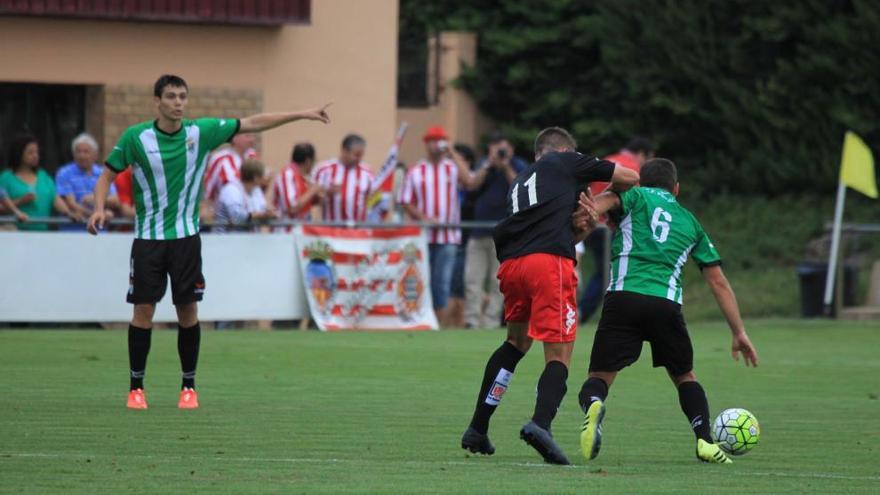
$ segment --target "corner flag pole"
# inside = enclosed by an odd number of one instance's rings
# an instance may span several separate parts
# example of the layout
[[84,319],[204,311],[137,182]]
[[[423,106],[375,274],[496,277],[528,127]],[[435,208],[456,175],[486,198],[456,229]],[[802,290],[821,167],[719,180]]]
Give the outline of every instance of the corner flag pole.
[[841,178],[838,188],[832,233],[831,245],[824,297],[824,302],[826,314],[830,315],[832,311],[832,305],[837,269],[839,254],[842,220],[845,200],[846,186]]
[[851,131],[847,131],[845,135],[842,155],[831,246],[824,298],[826,313],[830,315],[839,260],[840,242],[846,187],[850,187],[871,198],[877,199],[880,195],[878,191],[875,175],[873,156],[871,150],[858,135]]

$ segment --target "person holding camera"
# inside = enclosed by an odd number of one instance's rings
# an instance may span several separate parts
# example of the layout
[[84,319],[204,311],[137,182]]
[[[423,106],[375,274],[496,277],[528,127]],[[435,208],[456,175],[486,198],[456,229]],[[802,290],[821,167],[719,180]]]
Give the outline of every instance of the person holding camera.
[[428,228],[428,257],[432,300],[439,324],[444,327],[448,323],[447,309],[457,245],[461,244],[461,230],[454,226],[460,223],[460,206],[457,188],[473,189],[474,175],[450,145],[448,135],[442,127],[435,126],[428,129],[423,138],[428,156],[414,164],[408,171],[398,195],[398,202],[409,217],[417,221],[442,225]]
[[[501,325],[501,312],[503,299],[496,276],[499,266],[491,229],[473,229],[467,243],[465,263],[465,325],[469,328],[497,327]],[[525,161],[515,156],[513,146],[503,133],[496,131],[490,135],[487,156],[482,162],[474,176],[472,187],[474,191],[474,221],[497,221],[505,218],[508,192],[512,181],[527,165]]]

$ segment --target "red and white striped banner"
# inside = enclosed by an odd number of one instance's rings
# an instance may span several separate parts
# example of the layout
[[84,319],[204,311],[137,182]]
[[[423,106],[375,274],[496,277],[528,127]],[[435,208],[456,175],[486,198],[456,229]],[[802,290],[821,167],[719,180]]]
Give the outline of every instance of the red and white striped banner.
[[377,229],[306,226],[298,226],[295,230],[298,255],[302,269],[303,279],[312,317],[321,330],[363,329],[376,330],[429,330],[439,328],[432,308],[426,242],[421,228],[413,226]]

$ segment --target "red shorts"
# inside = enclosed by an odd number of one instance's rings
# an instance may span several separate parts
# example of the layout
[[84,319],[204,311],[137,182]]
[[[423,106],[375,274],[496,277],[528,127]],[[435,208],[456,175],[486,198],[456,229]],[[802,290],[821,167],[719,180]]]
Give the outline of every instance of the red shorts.
[[574,342],[577,331],[576,277],[573,260],[555,255],[541,253],[537,253],[506,260],[500,265],[497,276],[500,282],[500,289],[504,296],[504,313],[506,321],[511,322],[529,323],[529,337],[542,342]]

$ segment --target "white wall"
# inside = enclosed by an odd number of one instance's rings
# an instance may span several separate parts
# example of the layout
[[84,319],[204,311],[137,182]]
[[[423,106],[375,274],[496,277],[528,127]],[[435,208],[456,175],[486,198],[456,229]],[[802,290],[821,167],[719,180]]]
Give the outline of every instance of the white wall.
[[[132,238],[131,234],[103,234],[95,237],[82,233],[48,233],[0,232],[0,321],[44,322],[49,321],[94,322],[127,321],[131,319],[131,306],[125,302],[128,285],[129,260]],[[293,234],[203,234],[203,270],[206,280],[206,293],[200,308],[200,320],[299,319],[308,311]],[[156,321],[176,321],[169,288],[157,308]]]

